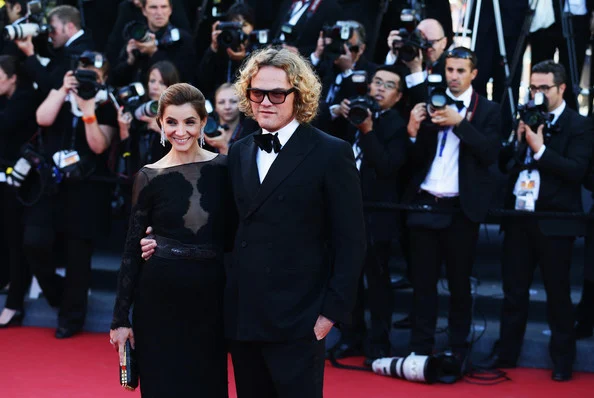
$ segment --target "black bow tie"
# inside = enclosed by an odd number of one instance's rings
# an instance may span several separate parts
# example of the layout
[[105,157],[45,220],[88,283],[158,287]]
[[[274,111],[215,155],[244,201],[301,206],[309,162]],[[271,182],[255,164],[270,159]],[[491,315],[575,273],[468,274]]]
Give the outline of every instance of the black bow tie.
[[463,101],[457,100],[453,100],[452,98],[451,103],[452,104],[457,106],[458,111],[462,110],[465,106]]
[[272,149],[276,153],[280,152],[281,146],[277,133],[271,134],[265,134],[259,133],[261,134],[254,134],[253,136],[255,144],[262,150],[268,153],[272,153]]

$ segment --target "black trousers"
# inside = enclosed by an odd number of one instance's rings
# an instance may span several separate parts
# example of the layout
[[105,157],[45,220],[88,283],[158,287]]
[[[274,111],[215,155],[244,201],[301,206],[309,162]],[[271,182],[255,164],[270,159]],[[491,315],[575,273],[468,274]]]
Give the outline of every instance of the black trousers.
[[581,298],[579,304],[577,305],[576,320],[590,325],[594,325],[594,223],[590,223],[587,230],[587,234],[585,238],[584,274],[584,279]]
[[574,237],[558,237],[546,236],[541,233],[536,220],[528,219],[510,221],[505,227],[505,234],[503,246],[502,272],[504,296],[501,320],[499,354],[502,359],[515,363],[520,355],[527,323],[529,303],[529,289],[532,282],[535,267],[540,267],[547,296],[547,312],[548,322],[552,333],[549,346],[550,355],[555,364],[571,366],[575,355],[574,321],[573,310],[570,294],[570,266]]
[[55,273],[56,264],[53,250],[57,239],[57,234],[53,228],[27,225],[24,234],[24,244],[26,255],[32,271],[37,279],[45,297],[51,306],[59,308],[58,321],[58,326],[75,329],[83,328],[87,310],[88,292],[91,276],[91,259],[93,248],[93,242],[89,239],[82,239],[74,237],[65,237],[61,243],[65,244],[65,259],[66,277],[64,278]]
[[323,383],[325,352],[325,339],[318,341],[314,339],[312,330],[312,337],[298,340],[283,342],[253,342],[231,341],[229,345],[232,358],[238,398],[321,398],[323,394]]
[[[388,264],[390,256],[391,242],[382,241],[380,242],[368,242],[366,256],[363,271],[359,281],[359,286],[355,305],[352,316],[353,320],[352,325],[345,325],[341,327],[342,338],[349,341],[362,341],[366,336],[368,344],[388,349],[390,345],[389,338],[394,301],[394,294],[392,289]],[[364,316],[365,307],[369,309],[371,317],[371,328],[367,332]],[[367,293],[365,292],[364,277],[367,281]]]
[[17,310],[23,310],[24,298],[31,281],[31,277],[28,265],[25,259],[23,248],[23,206],[16,198],[16,193],[6,186],[2,192],[4,198],[2,211],[3,229],[3,241],[6,245],[6,252],[8,259],[10,281],[10,285],[5,305],[6,308]]
[[450,344],[453,351],[465,349],[470,330],[472,314],[472,303],[470,279],[480,224],[473,222],[460,212],[452,215],[452,221],[448,226],[438,229],[410,226],[410,234],[411,280],[414,292],[413,297],[412,325],[410,347],[415,353],[427,355],[432,353],[434,344],[438,309],[438,300],[437,285],[441,272],[441,264],[445,263],[446,276],[450,293],[449,318]]

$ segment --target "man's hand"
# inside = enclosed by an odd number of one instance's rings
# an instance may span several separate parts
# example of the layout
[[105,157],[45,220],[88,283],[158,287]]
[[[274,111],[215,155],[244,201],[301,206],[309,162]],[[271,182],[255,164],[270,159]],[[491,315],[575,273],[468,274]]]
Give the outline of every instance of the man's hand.
[[149,35],[150,39],[145,42],[140,42],[136,41],[136,45],[140,53],[147,55],[151,58],[158,50],[158,48],[155,35],[153,33],[149,33]]
[[399,31],[397,30],[391,30],[389,34],[387,40],[387,44],[389,49],[396,55],[396,53],[392,44],[394,41],[395,40],[401,41],[402,39],[399,35]]
[[354,64],[354,55],[344,43],[344,46],[345,54],[341,54],[334,62],[334,64],[338,67],[341,72],[345,72],[352,69]]
[[204,137],[206,143],[212,147],[217,149],[219,153],[225,155],[228,153],[228,149],[230,136],[227,136],[225,131],[220,127],[219,128],[220,133],[221,131],[221,135],[214,137],[210,137],[205,134]]
[[416,138],[422,122],[424,120],[427,118],[427,112],[425,103],[417,103],[411,111],[408,125],[407,126],[407,131],[408,135],[412,138]]
[[372,116],[373,116],[370,110],[368,108],[367,110],[368,116],[366,117],[362,123],[356,126],[361,133],[363,134],[367,134],[371,131],[373,130],[373,121]]
[[524,122],[520,120],[518,126],[516,134],[517,134],[517,140],[520,144],[523,140],[524,135],[525,137],[526,127],[526,126]]
[[409,62],[403,61],[404,64],[410,69],[411,73],[423,72],[423,54],[421,49],[418,50],[418,55]]
[[218,52],[218,37],[222,31],[218,29],[218,26],[220,22],[219,20],[212,25],[211,38],[211,42],[210,47],[213,52],[216,53]]
[[323,315],[319,315],[316,322],[314,326],[314,333],[318,341],[324,339],[330,331],[333,326],[333,322],[324,316]]
[[234,51],[230,48],[227,48],[226,52],[230,60],[237,62],[241,62],[246,56],[246,49],[244,44],[240,44],[240,47],[238,51]]
[[457,126],[464,119],[453,107],[447,106],[442,109],[434,110],[431,114],[431,121],[435,124],[442,127],[447,126]]
[[324,50],[325,46],[325,42],[324,35],[323,31],[320,31],[319,36],[317,40],[317,43],[316,48],[313,54],[317,59],[321,59],[323,55]]
[[134,56],[134,51],[138,49],[138,46],[135,44],[137,43],[134,39],[130,39],[127,44],[126,48],[127,56],[128,54],[127,61],[128,65],[132,65],[135,63],[136,59],[135,54]]
[[141,256],[143,259],[148,261],[155,251],[157,244],[155,240],[151,236],[153,229],[149,226],[146,231],[147,238],[141,239],[140,243],[142,252]]
[[350,100],[348,99],[343,99],[340,104],[339,108],[338,109],[338,114],[343,117],[343,118],[348,119],[348,115],[350,111]]
[[545,126],[543,125],[538,126],[536,133],[527,125],[525,125],[525,138],[527,143],[535,154],[538,152],[544,144],[544,136],[543,131]]
[[27,56],[31,56],[35,54],[34,46],[32,42],[32,36],[29,36],[24,39],[21,39],[15,40],[15,42],[18,48]]
[[131,124],[132,118],[132,114],[129,112],[124,112],[124,107],[120,106],[118,110],[118,120],[120,136],[120,140],[124,140],[129,138],[129,132]]

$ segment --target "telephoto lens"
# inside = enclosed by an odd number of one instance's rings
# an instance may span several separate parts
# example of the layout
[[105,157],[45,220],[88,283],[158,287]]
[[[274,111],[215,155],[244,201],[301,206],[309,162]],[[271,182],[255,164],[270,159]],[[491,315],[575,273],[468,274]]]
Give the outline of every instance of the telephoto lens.
[[21,23],[23,24],[8,25],[4,27],[3,31],[3,35],[4,39],[9,40],[17,40],[24,39],[28,37],[35,37],[41,34],[48,33],[51,31],[51,26],[43,24],[42,25],[35,23]]
[[410,381],[426,383],[430,384],[434,383],[438,380],[439,370],[439,361],[432,356],[417,355],[413,353],[405,357],[389,357],[376,359],[372,364],[372,370],[377,374],[399,378]]
[[141,120],[142,116],[152,118],[156,117],[158,110],[158,101],[152,100],[141,105],[134,110],[134,115],[137,120]]

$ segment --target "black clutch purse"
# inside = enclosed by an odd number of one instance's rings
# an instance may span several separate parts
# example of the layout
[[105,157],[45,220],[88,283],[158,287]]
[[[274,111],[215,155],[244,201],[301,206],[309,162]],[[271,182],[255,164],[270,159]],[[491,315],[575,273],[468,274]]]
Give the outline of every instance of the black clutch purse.
[[138,387],[139,381],[138,372],[135,354],[135,350],[132,348],[129,340],[127,340],[125,344],[124,355],[124,362],[119,366],[120,382],[121,386],[128,390],[133,391]]

